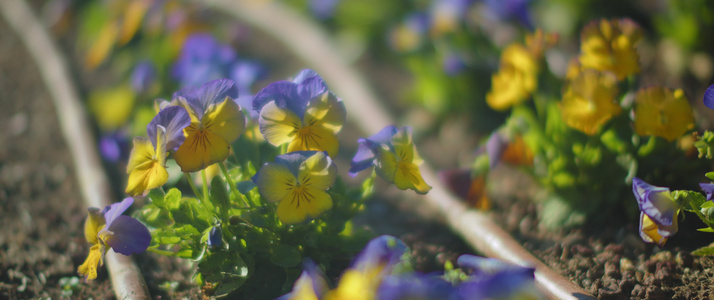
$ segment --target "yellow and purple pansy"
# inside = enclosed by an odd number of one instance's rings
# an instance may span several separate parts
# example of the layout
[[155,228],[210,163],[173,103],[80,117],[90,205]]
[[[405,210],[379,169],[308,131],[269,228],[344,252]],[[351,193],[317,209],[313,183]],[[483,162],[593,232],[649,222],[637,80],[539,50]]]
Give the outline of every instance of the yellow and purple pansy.
[[531,267],[525,267],[508,263],[497,259],[480,257],[466,254],[461,256],[457,259],[457,263],[463,270],[468,270],[469,278],[463,282],[459,284],[457,291],[458,295],[457,299],[543,299],[542,296],[535,287],[534,283],[535,279],[535,268]]
[[330,157],[336,157],[338,150],[339,144],[336,134],[341,130],[346,118],[346,110],[343,102],[332,93],[328,89],[322,78],[312,70],[307,69],[300,72],[293,81],[280,81],[272,83],[257,93],[253,100],[253,109],[259,112],[259,130],[270,144],[277,146],[288,144],[287,152],[302,151],[326,151]]
[[230,144],[238,138],[246,129],[246,119],[240,107],[235,101],[238,95],[237,88],[232,80],[224,79],[220,79],[206,82],[199,88],[193,87],[185,88],[174,94],[171,105],[177,105],[186,109],[191,119],[191,124],[184,128],[185,142],[174,152],[174,159],[183,172],[193,172],[201,170],[212,164],[224,161],[230,153]]
[[89,253],[84,263],[78,267],[78,273],[88,281],[96,279],[97,275],[97,268],[102,265],[107,248],[111,248],[117,253],[128,255],[145,251],[151,242],[151,236],[147,228],[140,221],[128,216],[122,215],[123,212],[127,210],[135,200],[129,196],[121,202],[113,204],[102,209],[91,207],[88,209],[89,213],[84,225],[85,236],[86,240],[92,245]]
[[130,195],[142,195],[147,191],[162,186],[168,179],[168,173],[166,169],[166,159],[168,151],[176,151],[183,144],[185,137],[183,132],[185,128],[191,123],[191,119],[184,108],[177,106],[169,106],[161,110],[147,126],[147,131],[149,138],[141,137],[135,137],[133,141],[134,146],[131,152],[127,166],[128,182],[125,192]]
[[337,169],[331,158],[323,152],[313,151],[298,151],[277,156],[274,162],[268,162],[260,169],[253,179],[259,189],[260,194],[266,201],[278,203],[277,214],[281,222],[285,224],[297,224],[316,217],[333,207],[332,197],[325,191],[334,184],[337,174]]
[[640,179],[635,177],[633,180],[633,192],[637,200],[640,211],[640,236],[645,242],[652,243],[656,243],[661,246],[665,244],[668,238],[675,234],[678,229],[677,218],[680,208],[674,200],[669,189],[665,187],[660,187],[651,185]]
[[387,126],[376,134],[368,138],[360,138],[357,152],[352,161],[349,173],[354,176],[361,171],[371,166],[375,166],[376,173],[388,182],[393,183],[401,190],[411,189],[421,194],[425,194],[432,188],[424,180],[420,173],[419,166],[423,161],[419,156],[413,143],[411,129],[410,127],[404,127],[400,129],[394,126]]

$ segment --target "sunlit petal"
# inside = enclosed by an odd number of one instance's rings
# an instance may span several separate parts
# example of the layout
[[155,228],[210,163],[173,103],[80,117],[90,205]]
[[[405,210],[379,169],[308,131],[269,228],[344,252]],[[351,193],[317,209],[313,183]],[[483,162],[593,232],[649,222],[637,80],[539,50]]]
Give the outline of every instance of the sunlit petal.
[[134,138],[134,148],[131,152],[127,169],[129,176],[127,186],[125,193],[132,195],[138,195],[142,194],[146,191],[163,185],[168,179],[168,173],[165,167],[162,163],[165,159],[165,152],[161,153],[160,157],[154,157],[155,153],[152,144],[148,139],[141,137]]
[[214,134],[219,136],[229,143],[234,141],[246,130],[246,119],[240,107],[235,102],[228,98],[227,98],[215,107],[215,111],[214,109],[204,116],[204,122],[206,130],[210,131]]
[[410,163],[399,163],[398,168],[395,174],[394,180],[394,184],[400,189],[404,190],[408,189],[412,189],[421,194],[425,194],[431,190],[431,186],[426,183],[420,173],[419,168],[416,164]]
[[300,187],[294,189],[287,195],[281,199],[277,209],[277,214],[280,221],[286,224],[297,224],[316,217],[332,207],[333,203],[331,197],[324,191],[308,187]]
[[343,102],[333,94],[330,92],[326,92],[319,96],[311,99],[307,107],[304,118],[304,123],[308,126],[321,126],[337,134],[341,129],[345,121],[346,115],[346,109]]
[[102,214],[101,210],[95,207],[89,207],[88,210],[88,215],[85,221],[84,229],[85,237],[88,242],[92,244],[98,244],[99,242],[97,238],[98,233],[105,225],[105,220]]
[[211,131],[204,128],[198,124],[193,123],[185,129],[187,136],[184,142],[174,154],[174,158],[176,162],[181,168],[182,172],[193,172],[198,171],[214,163],[224,161],[229,154],[230,146],[226,140]]
[[259,124],[260,130],[267,141],[274,146],[278,146],[286,143],[290,143],[295,137],[297,130],[302,127],[302,122],[299,117],[289,110],[278,107],[274,102],[270,102],[263,107],[260,114]]
[[286,166],[275,163],[266,163],[260,170],[255,181],[260,193],[267,201],[274,202],[280,201],[288,195],[294,189],[297,184],[297,181],[295,177]]
[[296,131],[295,136],[288,146],[288,152],[299,151],[327,151],[330,157],[336,157],[339,147],[339,141],[333,132],[322,127],[316,126],[302,127]]
[[330,187],[334,184],[337,172],[336,166],[333,164],[331,159],[322,152],[317,152],[307,159],[300,167],[298,174],[299,183],[304,186],[324,190]]

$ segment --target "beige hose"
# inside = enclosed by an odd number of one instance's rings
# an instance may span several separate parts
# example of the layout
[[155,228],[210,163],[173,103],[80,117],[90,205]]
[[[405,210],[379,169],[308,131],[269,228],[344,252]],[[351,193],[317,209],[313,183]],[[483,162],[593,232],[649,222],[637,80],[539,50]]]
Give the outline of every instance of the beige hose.
[[[102,167],[93,136],[89,129],[87,118],[76,89],[71,80],[71,76],[65,60],[52,40],[41,22],[24,0],[0,0],[0,12],[10,26],[16,32],[20,39],[35,61],[53,102],[57,114],[61,129],[72,156],[80,188],[87,207],[103,207],[112,203],[109,182]],[[150,299],[146,284],[139,270],[130,257],[118,254],[113,251],[107,251],[105,259],[117,299]]]
[[[322,76],[335,93],[342,96],[349,112],[357,117],[351,119],[368,135],[376,133],[385,126],[395,123],[380,105],[378,100],[365,81],[341,58],[323,29],[276,1],[265,1],[208,0],[208,4],[213,6],[216,10],[228,13],[271,35],[285,45],[287,49]],[[424,178],[434,188],[424,197],[415,197],[414,201],[420,201],[431,208],[439,218],[445,220],[450,227],[461,236],[476,250],[488,256],[503,259],[521,265],[535,266],[536,285],[550,299],[594,299],[594,297],[541,262],[484,214],[467,208],[463,203],[450,194],[438,180],[433,170],[427,166],[422,166],[421,170]],[[196,4],[207,2],[195,0]]]

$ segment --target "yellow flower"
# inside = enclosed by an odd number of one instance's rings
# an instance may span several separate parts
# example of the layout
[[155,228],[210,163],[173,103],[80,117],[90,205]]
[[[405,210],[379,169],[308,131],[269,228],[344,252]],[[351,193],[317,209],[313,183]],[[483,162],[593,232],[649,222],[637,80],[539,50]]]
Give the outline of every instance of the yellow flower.
[[560,105],[563,119],[567,125],[589,135],[595,134],[602,124],[606,123],[610,119],[621,112],[621,108],[616,101],[617,92],[617,79],[610,73],[603,73],[593,70],[585,70],[578,75],[566,88],[562,103]]
[[174,154],[174,159],[183,172],[194,172],[203,169],[212,164],[224,161],[230,153],[230,144],[238,138],[246,129],[246,120],[240,108],[233,99],[233,95],[237,95],[237,91],[234,86],[234,81],[222,79],[208,82],[198,89],[189,88],[179,91],[175,96],[174,101],[187,110],[191,118],[191,124],[184,128],[185,141]]
[[538,66],[536,60],[530,52],[523,45],[512,44],[504,50],[501,60],[499,72],[492,76],[492,88],[486,96],[486,101],[489,106],[496,110],[505,110],[513,106],[526,100],[537,87],[537,78]]
[[260,170],[256,176],[255,181],[260,193],[267,201],[278,202],[277,214],[280,221],[286,224],[295,224],[304,222],[309,218],[315,218],[332,207],[333,202],[326,190],[332,186],[336,178],[337,170],[331,159],[324,152],[300,151],[277,156],[275,162],[266,163]]
[[184,108],[177,106],[171,106],[163,109],[157,114],[147,127],[148,134],[150,138],[138,137],[134,138],[133,142],[134,146],[130,155],[127,167],[128,181],[125,192],[130,195],[140,195],[151,189],[162,186],[168,179],[168,173],[166,169],[166,160],[167,152],[176,150],[184,141],[183,129],[190,123],[190,117]]
[[419,166],[423,161],[416,151],[412,140],[410,128],[406,127],[395,133],[391,140],[391,144],[384,144],[378,145],[374,162],[376,167],[376,171],[379,176],[390,182],[392,182],[401,190],[411,189],[421,194],[425,194],[432,189],[424,180],[420,173]]
[[635,48],[635,44],[641,39],[642,35],[640,29],[635,23],[628,19],[614,20],[609,21],[604,19],[592,22],[584,28],[581,37],[581,54],[579,58],[581,64],[583,68],[595,69],[601,71],[612,71],[617,77],[619,81],[630,75],[640,72],[638,53]]
[[634,120],[635,130],[637,134],[642,136],[651,135],[662,137],[669,141],[673,141],[694,127],[694,119],[692,110],[686,97],[681,89],[673,91],[667,88],[659,87],[652,87],[639,90],[635,98],[635,115]]

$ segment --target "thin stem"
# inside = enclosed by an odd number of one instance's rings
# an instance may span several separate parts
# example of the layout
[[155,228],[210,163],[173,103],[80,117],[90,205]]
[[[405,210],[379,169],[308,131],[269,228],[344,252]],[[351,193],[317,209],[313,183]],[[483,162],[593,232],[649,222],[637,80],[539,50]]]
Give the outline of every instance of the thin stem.
[[201,194],[198,191],[198,190],[195,185],[192,178],[191,179],[190,173],[186,172],[184,173],[191,188],[194,194],[197,198],[199,198]]
[[203,184],[202,188],[203,190],[203,194],[204,198],[202,198],[206,201],[208,201],[209,197],[208,184],[207,175],[205,169],[203,169],[202,168],[201,173]]
[[[236,199],[240,199],[243,200],[242,194],[240,194],[236,187],[235,181],[233,179],[230,175],[225,164],[225,162],[223,162],[219,164],[221,170],[228,183],[232,193],[233,193]],[[252,201],[248,201],[247,198],[245,202],[244,200],[244,207],[247,201],[247,206],[254,208]]]

